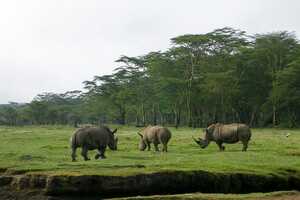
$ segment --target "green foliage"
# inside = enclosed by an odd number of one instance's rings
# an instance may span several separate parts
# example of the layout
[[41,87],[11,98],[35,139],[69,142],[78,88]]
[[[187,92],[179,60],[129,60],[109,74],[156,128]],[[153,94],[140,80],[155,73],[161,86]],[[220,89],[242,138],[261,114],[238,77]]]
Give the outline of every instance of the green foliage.
[[37,95],[31,103],[18,105],[19,104],[12,104],[3,106],[2,110],[0,107],[0,116],[3,118],[0,120],[0,124],[13,125],[38,124],[65,124],[78,123],[83,117],[80,110],[82,102],[81,97],[81,91],[70,91],[63,94],[46,93]]
[[84,81],[84,92],[73,91],[62,94],[45,93],[39,95],[30,103],[22,107],[10,107],[0,110],[0,123],[13,125],[18,124],[67,124],[80,122],[97,124],[102,123],[134,124],[138,126],[144,126],[148,124],[167,124],[177,127],[181,126],[202,127],[214,122],[228,123],[233,122],[242,122],[254,126],[269,126],[296,127],[300,125],[300,117],[299,106],[300,102],[299,85],[300,45],[295,35],[286,31],[250,36],[243,31],[227,27],[204,34],[188,34],[175,37],[171,39],[171,47],[165,51],[151,52],[145,55],[135,57],[121,56],[116,62],[118,66],[111,75],[95,76],[93,80]]
[[295,127],[299,121],[300,103],[300,60],[296,60],[296,61],[291,63],[289,67],[283,70],[279,73],[278,74],[277,78],[276,87],[274,91],[275,94],[275,91],[279,102],[278,104],[279,106],[279,111],[281,115],[285,116],[287,116],[281,120],[285,123],[282,124],[289,127]]
[[21,104],[13,102],[8,103],[10,104],[6,104],[0,105],[0,125],[2,124],[11,125],[24,124],[22,123],[26,122],[28,116],[26,114],[26,104]]
[[[170,124],[175,126],[186,125],[195,127],[204,126],[213,122],[243,122],[255,126],[265,126],[272,123],[274,127],[279,124],[285,125],[288,120],[290,128],[299,125],[299,112],[293,112],[299,97],[297,89],[292,82],[298,80],[298,71],[294,70],[299,53],[300,48],[294,34],[286,32],[277,32],[268,34],[249,36],[242,31],[226,27],[206,34],[189,34],[172,38],[172,47],[164,52],[151,52],[145,56],[133,57],[122,56],[117,62],[123,64],[111,76],[116,84],[111,87],[104,87],[109,83],[103,82],[95,86],[102,89],[97,95],[104,97],[107,93],[111,98],[105,106],[110,108],[110,112],[114,110],[123,113],[123,121],[130,123],[135,121],[138,126],[142,120],[142,125],[151,123]],[[288,100],[282,96],[287,95],[279,91],[286,91],[289,87],[293,87],[289,96],[293,96],[293,108]],[[295,77],[286,78],[283,84],[284,74],[289,73],[284,71],[289,71]],[[109,112],[105,110],[104,115],[111,116]],[[117,100],[119,106],[115,107]],[[291,106],[283,106],[287,104]]]

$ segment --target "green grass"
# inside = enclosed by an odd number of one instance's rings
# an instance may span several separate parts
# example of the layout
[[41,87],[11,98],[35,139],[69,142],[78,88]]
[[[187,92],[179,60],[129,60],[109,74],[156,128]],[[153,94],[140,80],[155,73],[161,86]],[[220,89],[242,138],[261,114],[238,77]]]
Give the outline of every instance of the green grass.
[[[168,153],[150,151],[141,152],[137,149],[139,137],[136,133],[140,128],[124,126],[120,127],[117,133],[119,137],[118,151],[106,150],[107,159],[101,160],[94,160],[95,151],[90,151],[89,154],[91,161],[84,161],[80,155],[80,148],[77,153],[78,162],[71,162],[69,143],[69,139],[75,129],[71,127],[59,126],[26,126],[24,127],[0,127],[0,169],[7,169],[12,172],[18,171],[22,172],[60,174],[71,175],[87,175],[91,174],[102,175],[129,175],[141,173],[148,173],[167,170],[204,170],[214,172],[242,172],[262,174],[283,174],[287,172],[300,172],[300,130],[276,129],[252,129],[252,138],[247,152],[241,152],[242,144],[227,144],[225,152],[219,152],[217,145],[212,142],[207,149],[200,149],[191,137],[203,135],[202,129],[179,128],[178,130],[171,128],[172,134],[172,138],[169,144]],[[289,137],[284,136],[288,133],[290,133]],[[118,126],[112,126],[113,129]]]

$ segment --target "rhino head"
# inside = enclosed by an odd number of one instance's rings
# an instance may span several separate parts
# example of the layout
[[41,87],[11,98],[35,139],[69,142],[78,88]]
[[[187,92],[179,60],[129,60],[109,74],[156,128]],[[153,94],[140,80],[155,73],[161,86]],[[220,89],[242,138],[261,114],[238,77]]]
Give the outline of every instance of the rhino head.
[[143,139],[143,135],[142,134],[138,132],[138,135],[141,137],[139,145],[139,149],[140,151],[144,151],[146,148],[146,144]]
[[209,131],[208,129],[204,129],[205,133],[205,138],[206,139],[198,138],[198,140],[193,137],[193,140],[202,148],[206,148],[208,146],[209,142],[208,138],[210,137],[208,137]]
[[201,138],[198,138],[198,140],[193,137],[193,140],[202,148],[206,148],[208,145],[209,144],[208,141]]
[[112,131],[109,130],[109,131],[111,134],[110,138],[109,139],[108,145],[111,150],[117,150],[118,137],[114,134],[117,132],[117,129],[116,129]]

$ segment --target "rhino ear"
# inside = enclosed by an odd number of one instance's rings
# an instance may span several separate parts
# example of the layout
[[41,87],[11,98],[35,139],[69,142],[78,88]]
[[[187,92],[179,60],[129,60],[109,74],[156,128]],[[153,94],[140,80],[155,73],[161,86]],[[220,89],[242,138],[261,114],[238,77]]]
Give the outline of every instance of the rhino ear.
[[113,133],[111,134],[115,134],[117,132],[117,128],[111,132]]

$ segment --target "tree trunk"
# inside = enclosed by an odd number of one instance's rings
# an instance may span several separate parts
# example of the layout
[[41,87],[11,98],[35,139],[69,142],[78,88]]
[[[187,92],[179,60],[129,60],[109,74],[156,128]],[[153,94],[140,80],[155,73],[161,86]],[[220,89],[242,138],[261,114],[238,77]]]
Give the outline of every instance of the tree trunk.
[[275,127],[277,122],[276,121],[276,106],[277,105],[273,104],[273,121],[272,119],[273,123],[273,127]]
[[254,109],[251,114],[249,125],[251,128],[253,125],[253,123],[255,119],[256,115],[256,109]]
[[160,123],[163,127],[165,123],[165,122],[163,114],[160,110],[159,112],[160,118]]
[[119,106],[119,110],[120,114],[119,118],[118,122],[119,120],[119,124],[124,125],[125,125],[125,123],[126,113],[125,108],[124,108],[121,106]]
[[176,107],[175,105],[174,114],[175,116],[174,121],[176,129],[179,127],[180,123],[181,113],[181,109]]
[[136,120],[135,121],[136,127],[139,127],[140,125],[139,116],[137,112],[136,114]]
[[191,107],[190,92],[190,88],[188,88],[187,95],[187,103],[186,101],[187,105],[187,117],[188,119],[187,118],[188,126],[191,127],[192,127],[192,114]]
[[143,103],[141,108],[142,110],[142,125],[145,126],[146,122],[146,118],[145,114],[146,116],[145,112],[144,105]]
[[152,108],[153,120],[153,125],[157,125],[157,117],[156,114],[157,116],[156,112],[155,105],[154,103]]
[[78,125],[78,120],[74,120],[74,127],[76,128],[80,127]]
[[187,103],[188,119],[188,126],[191,127],[193,126],[192,112],[191,103],[191,98],[193,82],[194,72],[194,67],[193,54],[191,53],[190,57],[191,65],[189,70],[188,68],[188,78],[187,95]]

